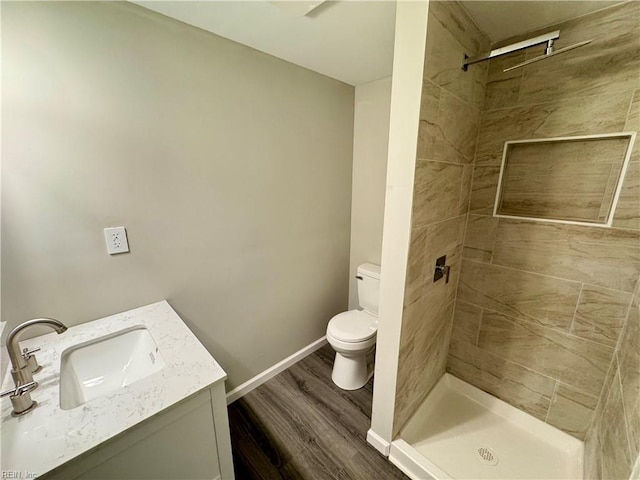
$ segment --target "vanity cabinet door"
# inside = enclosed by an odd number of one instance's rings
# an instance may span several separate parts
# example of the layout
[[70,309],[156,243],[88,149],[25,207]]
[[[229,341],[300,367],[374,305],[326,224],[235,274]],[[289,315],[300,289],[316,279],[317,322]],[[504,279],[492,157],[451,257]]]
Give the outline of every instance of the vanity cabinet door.
[[224,383],[220,382],[211,388],[199,393],[160,413],[76,459],[43,476],[47,480],[166,480],[230,480],[234,478],[224,390]]

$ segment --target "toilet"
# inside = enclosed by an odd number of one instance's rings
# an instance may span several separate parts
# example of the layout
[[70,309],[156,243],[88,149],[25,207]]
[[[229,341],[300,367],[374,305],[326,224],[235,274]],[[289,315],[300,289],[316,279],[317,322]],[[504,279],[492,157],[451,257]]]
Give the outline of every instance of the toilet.
[[328,342],[336,352],[334,365],[332,373],[332,380],[337,386],[345,390],[355,390],[364,386],[373,374],[373,367],[367,367],[367,354],[371,352],[376,342],[380,273],[380,266],[369,263],[364,263],[357,268],[357,289],[359,306],[363,309],[354,309],[335,315],[329,322],[326,336]]

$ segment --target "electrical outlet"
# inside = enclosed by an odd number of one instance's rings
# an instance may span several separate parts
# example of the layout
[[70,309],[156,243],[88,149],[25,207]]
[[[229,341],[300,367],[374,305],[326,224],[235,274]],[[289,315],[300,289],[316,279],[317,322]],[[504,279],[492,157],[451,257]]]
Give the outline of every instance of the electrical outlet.
[[111,255],[129,252],[128,242],[125,227],[115,227],[111,228],[105,228],[104,231],[105,239],[107,247],[107,252]]

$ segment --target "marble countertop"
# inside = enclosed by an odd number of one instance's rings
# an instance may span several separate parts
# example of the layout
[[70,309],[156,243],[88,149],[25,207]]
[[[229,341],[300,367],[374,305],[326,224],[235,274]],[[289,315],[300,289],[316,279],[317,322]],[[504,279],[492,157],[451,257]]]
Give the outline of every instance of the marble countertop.
[[[40,386],[32,392],[32,398],[39,403],[36,409],[22,417],[16,418],[11,416],[12,405],[8,397],[1,399],[1,465],[3,471],[17,471],[39,476],[57,467],[197,392],[226,378],[226,374],[166,301],[157,303],[71,327],[63,334],[51,333],[19,342],[22,348],[42,347],[36,356],[44,369],[33,376]],[[60,359],[63,351],[72,346],[137,325],[145,326],[154,338],[166,362],[163,369],[114,393],[97,398],[70,410],[61,410],[59,403],[59,389]],[[14,387],[8,371],[2,383],[2,391]]]

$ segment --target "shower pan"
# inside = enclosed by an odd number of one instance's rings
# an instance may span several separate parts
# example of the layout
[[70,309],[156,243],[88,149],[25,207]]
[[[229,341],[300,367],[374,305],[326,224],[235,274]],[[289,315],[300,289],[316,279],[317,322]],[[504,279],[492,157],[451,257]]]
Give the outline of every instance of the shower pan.
[[391,443],[390,460],[403,471],[414,478],[426,479],[425,473],[434,479],[454,478],[483,480],[487,479],[582,479],[583,442],[541,421],[449,374],[445,374],[438,382],[401,431],[398,440]]

